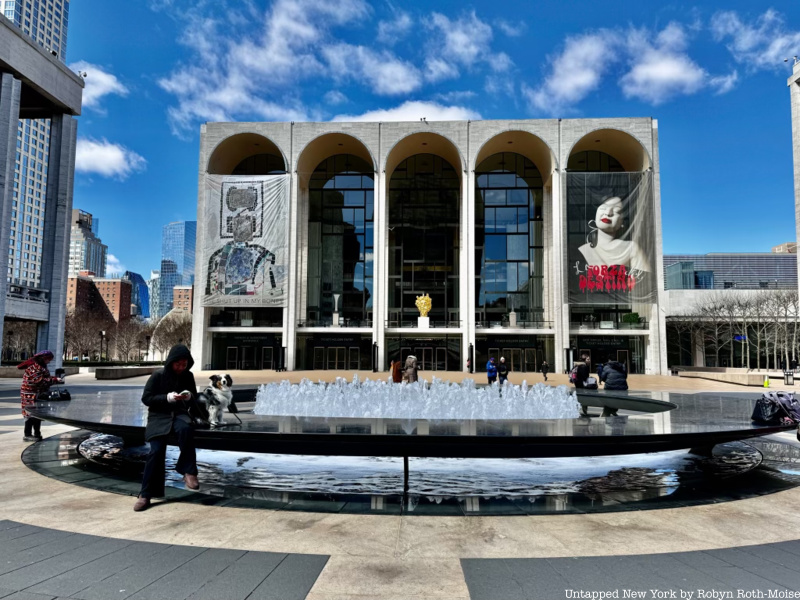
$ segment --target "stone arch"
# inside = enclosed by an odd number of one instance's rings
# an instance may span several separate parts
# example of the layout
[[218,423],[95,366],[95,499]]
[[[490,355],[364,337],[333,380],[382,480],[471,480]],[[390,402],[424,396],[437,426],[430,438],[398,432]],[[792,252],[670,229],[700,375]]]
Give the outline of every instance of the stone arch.
[[243,160],[256,155],[269,154],[280,158],[283,163],[283,170],[287,171],[287,160],[282,150],[270,139],[257,133],[248,132],[234,134],[223,140],[215,147],[211,153],[206,167],[208,174],[230,175]]
[[348,154],[356,156],[364,160],[376,171],[376,163],[372,154],[362,140],[348,133],[338,132],[331,132],[320,135],[306,144],[298,157],[297,166],[298,182],[302,188],[307,187],[311,175],[320,163],[331,156],[342,154]]
[[399,164],[409,157],[419,154],[431,154],[439,156],[448,162],[454,167],[459,174],[459,178],[464,179],[462,174],[466,167],[465,162],[455,143],[447,137],[437,133],[429,132],[417,132],[400,139],[387,154],[385,164],[385,178],[388,183],[392,174]]
[[558,167],[558,159],[548,144],[535,134],[518,130],[508,130],[499,133],[486,140],[477,153],[474,162],[470,167],[473,171],[487,158],[495,154],[506,152],[513,152],[528,158],[539,170],[545,182],[549,179],[550,174]]
[[586,151],[601,151],[615,158],[623,167],[627,171],[631,172],[648,170],[653,164],[649,153],[640,140],[629,133],[616,129],[606,128],[591,131],[587,133],[577,141],[569,151],[568,158],[576,153]]

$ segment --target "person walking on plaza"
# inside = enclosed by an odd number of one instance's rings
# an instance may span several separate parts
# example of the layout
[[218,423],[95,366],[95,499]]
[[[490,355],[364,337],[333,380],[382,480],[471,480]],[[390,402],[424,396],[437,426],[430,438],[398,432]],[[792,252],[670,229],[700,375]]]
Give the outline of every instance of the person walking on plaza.
[[545,383],[547,380],[547,375],[549,371],[549,366],[546,360],[543,360],[541,364],[541,370]]
[[141,402],[149,408],[145,437],[151,446],[145,466],[141,490],[133,510],[142,511],[149,507],[151,498],[164,496],[166,450],[170,434],[177,437],[180,454],[174,470],[183,475],[186,488],[192,490],[199,489],[193,426],[189,407],[197,407],[197,388],[194,377],[190,370],[194,362],[188,347],[176,344],[170,351],[163,368],[156,370],[146,382]]
[[405,365],[405,369],[403,375],[403,380],[407,381],[408,383],[412,383],[418,381],[418,371],[417,358],[413,355],[409,355],[406,360]]
[[509,372],[507,364],[505,362],[505,358],[501,356],[499,365],[497,367],[497,373],[499,377],[499,383],[501,386],[507,381]]
[[44,350],[18,365],[18,369],[25,369],[20,389],[21,409],[25,421],[23,441],[34,442],[42,439],[41,432],[41,420],[30,415],[27,409],[35,403],[40,394],[47,392],[52,384],[63,383],[62,379],[50,375],[47,365],[54,357],[53,353],[48,350]]
[[486,367],[487,371],[488,384],[491,385],[497,381],[497,368],[494,357],[491,357],[487,363]]

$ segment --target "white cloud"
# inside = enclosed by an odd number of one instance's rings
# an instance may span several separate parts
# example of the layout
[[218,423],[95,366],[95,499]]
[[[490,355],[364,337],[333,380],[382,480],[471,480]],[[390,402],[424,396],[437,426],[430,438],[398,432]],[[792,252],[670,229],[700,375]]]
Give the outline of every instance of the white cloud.
[[583,99],[600,85],[601,79],[613,62],[618,59],[619,35],[606,29],[599,32],[568,37],[561,53],[548,59],[550,65],[549,72],[541,86],[535,89],[523,85],[523,93],[535,110],[551,114],[562,112]]
[[121,275],[128,271],[127,267],[121,263],[119,259],[115,255],[108,253],[106,260],[106,276],[117,275]]
[[647,30],[631,30],[628,35],[627,46],[630,57],[630,69],[620,80],[621,89],[626,97],[635,97],[657,106],[677,95],[692,95],[707,85],[708,73],[691,59],[686,52],[687,42],[685,31],[678,23],[670,23],[657,35],[655,40],[651,42]]
[[512,23],[503,19],[498,19],[495,23],[498,28],[506,35],[510,37],[517,37],[523,34],[526,29],[526,26],[524,22],[519,22],[515,24]]
[[451,63],[436,57],[430,57],[426,60],[425,67],[425,79],[430,82],[437,82],[446,79],[450,79],[458,77],[459,73],[458,68]]
[[326,103],[332,105],[337,105],[342,104],[348,102],[347,96],[341,92],[337,90],[329,90],[323,97]]
[[410,32],[414,24],[413,20],[408,13],[396,9],[393,20],[381,20],[378,24],[378,41],[390,45],[395,43]]
[[105,177],[115,178],[123,180],[135,172],[143,171],[146,166],[146,161],[143,157],[121,145],[112,143],[104,139],[98,140],[87,138],[79,138],[77,142],[75,171],[86,173],[93,173]]
[[800,46],[800,32],[787,30],[783,17],[776,10],[769,9],[754,20],[750,19],[743,20],[736,11],[722,11],[715,14],[711,21],[711,29],[714,39],[718,41],[727,41],[727,47],[736,61],[747,65],[748,69],[782,69],[784,59],[796,55]]
[[709,86],[715,88],[715,95],[722,95],[732,90],[738,81],[738,72],[735,70],[728,75],[711,77],[709,81]]
[[373,110],[359,115],[338,115],[332,121],[377,121],[381,122],[398,121],[419,121],[422,117],[429,121],[472,120],[481,119],[480,114],[468,108],[459,106],[444,106],[434,102],[418,101],[408,101],[394,108]]
[[420,73],[410,62],[403,61],[388,52],[377,52],[363,46],[356,46],[342,43],[323,48],[322,52],[335,77],[345,79],[353,77],[367,81],[371,86],[374,93],[381,95],[393,95],[409,93],[420,87],[422,80]]
[[116,76],[103,70],[103,68],[85,61],[78,61],[69,65],[70,69],[76,72],[84,72],[87,74],[84,80],[85,84],[82,99],[82,105],[87,108],[100,109],[99,104],[101,99],[105,96],[112,94],[123,96],[127,96],[129,90],[118,80]]
[[436,98],[446,103],[454,103],[461,102],[468,99],[474,98],[477,94],[474,90],[455,90],[436,94]]
[[442,57],[464,65],[471,65],[485,52],[489,49],[492,38],[492,31],[491,27],[477,18],[475,11],[454,21],[439,13],[433,13],[431,17],[433,29],[440,38],[440,49]]

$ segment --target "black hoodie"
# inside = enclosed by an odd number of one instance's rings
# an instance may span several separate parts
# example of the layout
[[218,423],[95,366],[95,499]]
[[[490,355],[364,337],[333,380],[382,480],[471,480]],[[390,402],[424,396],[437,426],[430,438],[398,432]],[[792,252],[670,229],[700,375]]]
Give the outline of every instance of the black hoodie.
[[621,363],[616,361],[610,361],[605,365],[600,378],[605,384],[604,389],[609,390],[623,391],[628,389],[627,380],[627,374],[625,366]]
[[[197,401],[197,388],[194,377],[190,370],[193,365],[194,361],[188,348],[183,345],[176,345],[170,350],[164,367],[154,372],[147,381],[143,392],[142,401],[148,408],[148,420],[145,433],[145,437],[148,441],[154,437],[168,435],[172,427],[173,419],[180,415],[188,415],[188,406]],[[192,395],[191,400],[185,401],[179,400],[173,403],[168,402],[167,395],[171,392],[179,393],[187,389]],[[188,363],[186,370],[178,375],[172,369],[172,364],[181,359],[187,359]]]

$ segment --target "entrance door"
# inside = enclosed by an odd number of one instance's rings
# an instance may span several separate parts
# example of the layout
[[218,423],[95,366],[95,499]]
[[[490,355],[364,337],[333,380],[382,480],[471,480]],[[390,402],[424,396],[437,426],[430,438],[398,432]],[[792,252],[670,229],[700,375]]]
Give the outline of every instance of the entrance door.
[[269,369],[270,371],[273,367],[273,347],[262,347],[262,354],[261,369],[265,370]]
[[360,366],[360,349],[357,347],[349,347],[349,363],[348,370],[359,370]]
[[415,355],[417,358],[418,367],[422,370],[426,371],[430,370],[434,370],[433,359],[433,348],[428,347],[426,348],[415,348]]
[[227,347],[226,356],[226,370],[236,370],[239,368],[238,359],[239,347]]
[[435,370],[447,370],[447,348],[436,348],[436,359]]
[[510,372],[518,372],[522,371],[522,353],[521,349],[509,348],[504,348],[502,356],[506,359],[506,363]]
[[344,347],[327,347],[327,369],[331,370],[335,369],[336,370],[342,371],[346,369],[346,365],[347,349]]
[[537,372],[536,350],[533,348],[527,348],[524,350],[525,356],[525,372]]
[[314,347],[313,366],[314,370],[324,370],[325,368],[324,351],[326,350],[322,347]]
[[243,370],[255,368],[254,357],[254,348],[249,346],[241,346],[241,364],[240,368]]
[[617,361],[624,365],[626,369],[626,373],[630,373],[629,354],[629,350],[617,350]]

